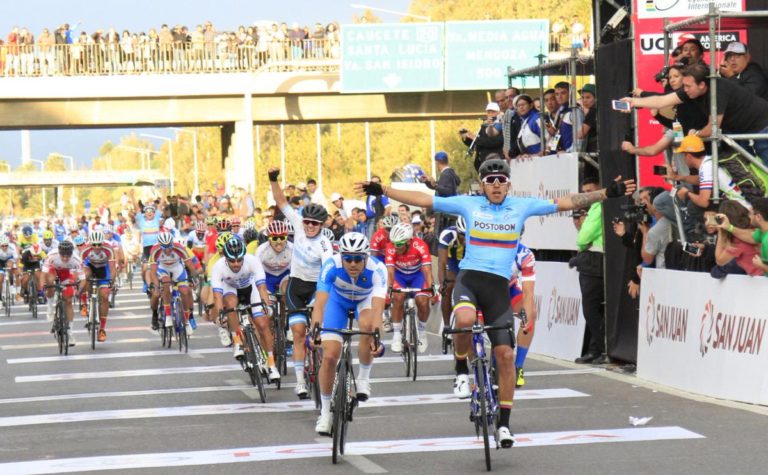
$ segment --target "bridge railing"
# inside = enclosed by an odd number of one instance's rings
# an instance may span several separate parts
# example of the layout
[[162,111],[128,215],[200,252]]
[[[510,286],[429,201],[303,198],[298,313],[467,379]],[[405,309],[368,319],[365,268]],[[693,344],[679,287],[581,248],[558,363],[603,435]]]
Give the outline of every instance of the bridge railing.
[[108,44],[103,43],[44,45],[0,45],[0,77],[79,76],[149,74],[217,73],[256,71],[279,64],[278,70],[307,69],[337,70],[339,65],[340,45],[338,40],[324,39],[310,39],[297,41],[273,41],[263,44],[238,44],[232,41],[173,43],[161,44],[152,42],[138,43],[129,42]]

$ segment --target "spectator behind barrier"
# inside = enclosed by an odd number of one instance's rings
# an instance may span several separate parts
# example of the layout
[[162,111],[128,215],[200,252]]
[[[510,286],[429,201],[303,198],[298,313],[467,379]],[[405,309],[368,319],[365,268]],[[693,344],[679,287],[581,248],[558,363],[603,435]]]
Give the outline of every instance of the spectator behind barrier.
[[652,219],[642,219],[638,222],[638,226],[643,236],[643,242],[641,250],[642,262],[641,266],[648,267],[665,268],[664,252],[667,246],[672,240],[672,228],[670,220],[664,217],[662,213],[658,211],[654,205],[654,200],[665,191],[661,188],[655,187],[647,187],[640,189],[638,194],[640,203],[644,206],[644,214]]
[[768,277],[768,197],[756,200],[752,203],[754,208],[751,215],[751,224],[755,229],[743,229],[734,226],[725,214],[718,214],[720,221],[718,224],[719,227],[726,230],[738,238],[745,242],[759,245],[760,253],[753,258],[752,263],[763,271],[764,275]]
[[[721,228],[718,236],[715,257],[718,270],[713,269],[712,273],[713,277],[722,278],[729,274],[747,274],[753,276],[762,276],[763,272],[761,268],[753,264],[753,258],[759,254],[757,247],[753,244],[743,241],[726,230]],[[750,212],[741,205],[731,200],[726,200],[720,203],[719,212],[725,215],[734,227],[747,230],[750,226]]]
[[473,164],[476,171],[478,171],[480,166],[487,158],[487,156],[493,153],[500,154],[503,152],[503,134],[496,135],[495,137],[490,137],[487,132],[489,126],[496,128],[499,133],[503,131],[502,125],[499,120],[500,106],[494,102],[489,102],[486,107],[486,117],[481,124],[477,134],[471,132],[463,127],[459,131],[462,140],[468,148],[468,155],[474,153],[474,159]]
[[515,107],[517,114],[521,121],[519,132],[515,138],[518,148],[522,156],[540,155],[542,150],[541,137],[541,124],[539,111],[533,108],[533,99],[529,96],[524,94],[517,97],[515,103]]
[[745,43],[735,42],[731,42],[728,46],[724,54],[724,60],[720,70],[722,76],[730,79],[738,83],[743,86],[754,94],[764,99],[768,99],[768,80],[762,68],[759,64],[752,62],[752,58]]

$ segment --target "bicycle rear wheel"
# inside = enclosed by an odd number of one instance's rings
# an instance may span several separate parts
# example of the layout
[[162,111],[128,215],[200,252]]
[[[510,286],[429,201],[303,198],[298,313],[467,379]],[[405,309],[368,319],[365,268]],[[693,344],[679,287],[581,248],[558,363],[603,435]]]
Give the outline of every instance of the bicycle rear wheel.
[[347,380],[347,368],[343,361],[339,365],[339,372],[338,370],[332,409],[333,413],[332,434],[333,438],[332,455],[332,461],[335,465],[338,461],[338,456],[343,453],[344,435],[346,431],[347,417],[347,403],[348,399]]
[[317,410],[320,410],[321,406],[321,395],[319,383],[319,370],[321,363],[321,353],[319,349],[314,349],[311,351],[312,355],[312,367],[311,384],[315,405]]
[[274,338],[273,354],[275,360],[275,364],[279,372],[284,375],[287,373],[287,365],[285,351],[285,336],[280,319],[279,315],[276,310],[273,314],[273,324],[272,326]]
[[409,317],[409,328],[411,344],[410,343],[411,361],[411,366],[412,380],[416,382],[417,376],[417,372],[418,364],[417,360],[418,348],[418,333],[416,325],[416,316],[414,310]]
[[182,304],[180,298],[174,297],[172,301],[172,313],[174,321],[174,325],[177,337],[179,352],[183,352],[188,353],[188,335],[186,331],[186,327],[183,312]]
[[[98,330],[98,314],[99,298],[98,293],[94,293],[95,297],[91,297],[91,303],[89,315],[89,332],[90,342],[92,350],[95,350],[96,342],[96,338]],[[97,288],[94,292],[98,292]]]
[[486,387],[486,381],[483,372],[479,373],[479,377],[477,382],[478,388],[478,400],[482,430],[486,467],[488,471],[491,471],[490,441],[489,438],[489,418],[488,397]]
[[246,354],[246,369],[249,374],[253,386],[257,388],[262,403],[266,403],[266,392],[262,378],[256,351],[261,351],[252,328],[248,328],[244,333],[246,340],[246,346],[245,350]]
[[57,302],[55,317],[55,332],[59,348],[60,355],[63,354],[68,344],[68,341],[66,341],[66,328],[65,330],[66,318],[61,301]]
[[38,297],[36,287],[34,280],[35,279],[34,274],[31,274],[29,282],[28,291],[29,307],[33,318],[36,319],[38,318]]
[[11,308],[13,303],[11,293],[9,280],[9,276],[6,275],[6,277],[4,280],[4,300],[5,314],[7,318],[11,318]]

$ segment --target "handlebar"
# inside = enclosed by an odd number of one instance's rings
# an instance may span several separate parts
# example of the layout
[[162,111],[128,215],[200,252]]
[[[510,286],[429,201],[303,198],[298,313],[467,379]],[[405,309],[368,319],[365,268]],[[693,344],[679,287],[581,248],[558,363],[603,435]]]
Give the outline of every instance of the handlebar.
[[234,308],[223,308],[221,311],[222,314],[236,313],[241,311],[259,307],[266,311],[266,307],[263,302],[252,304],[239,304]]
[[413,293],[430,293],[432,296],[434,293],[434,288],[431,287],[427,288],[412,288],[407,287],[403,288],[392,288],[390,292],[393,293],[406,293],[404,294]]
[[512,329],[514,325],[514,321],[510,321],[505,324],[501,325],[481,325],[477,322],[470,327],[453,329],[454,328],[443,328],[443,335],[453,334],[470,333],[476,334],[491,331],[504,330],[508,330]]
[[324,331],[329,332],[334,332],[349,337],[357,335],[364,336],[372,336],[374,339],[374,345],[377,349],[380,345],[380,332],[378,328],[374,329],[374,331],[370,332],[348,329],[326,328],[320,327],[319,322],[314,324],[311,334],[312,341],[317,345],[321,344],[320,337],[320,332]]

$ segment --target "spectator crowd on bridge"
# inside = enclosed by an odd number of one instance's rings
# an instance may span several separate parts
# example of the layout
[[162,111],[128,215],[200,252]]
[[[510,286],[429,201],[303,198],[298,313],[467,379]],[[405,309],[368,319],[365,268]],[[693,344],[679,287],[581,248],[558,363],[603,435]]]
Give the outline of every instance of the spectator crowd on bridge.
[[273,63],[278,68],[287,61],[338,59],[340,54],[339,25],[335,22],[302,27],[297,23],[256,22],[249,26],[242,25],[231,31],[218,29],[208,21],[192,27],[166,24],[140,32],[110,28],[97,28],[89,32],[80,23],[72,25],[67,23],[55,28],[44,28],[36,35],[25,27],[13,27],[4,40],[0,38],[0,75],[9,76],[95,75],[147,73],[179,73],[225,71],[252,71]]

